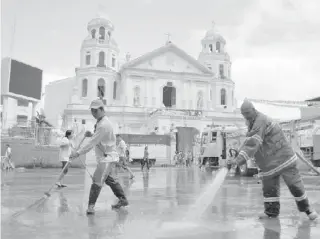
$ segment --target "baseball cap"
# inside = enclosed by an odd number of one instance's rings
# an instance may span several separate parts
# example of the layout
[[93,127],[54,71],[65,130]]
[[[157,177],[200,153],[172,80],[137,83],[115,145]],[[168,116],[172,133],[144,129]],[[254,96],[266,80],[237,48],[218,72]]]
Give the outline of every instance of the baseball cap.
[[101,99],[95,99],[97,100],[93,100],[91,103],[89,108],[92,109],[97,109],[101,107],[104,107],[104,105],[103,101],[99,100]]

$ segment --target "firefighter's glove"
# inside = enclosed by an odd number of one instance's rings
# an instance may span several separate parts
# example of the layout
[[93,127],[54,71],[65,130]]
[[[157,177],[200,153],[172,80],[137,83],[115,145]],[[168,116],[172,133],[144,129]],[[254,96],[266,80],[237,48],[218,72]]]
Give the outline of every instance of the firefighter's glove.
[[89,131],[86,131],[85,133],[85,137],[92,137],[93,134]]
[[253,175],[253,177],[257,179],[261,179],[262,178],[261,174],[258,173],[258,174]]
[[227,161],[227,165],[236,166],[238,165],[236,158],[229,158]]

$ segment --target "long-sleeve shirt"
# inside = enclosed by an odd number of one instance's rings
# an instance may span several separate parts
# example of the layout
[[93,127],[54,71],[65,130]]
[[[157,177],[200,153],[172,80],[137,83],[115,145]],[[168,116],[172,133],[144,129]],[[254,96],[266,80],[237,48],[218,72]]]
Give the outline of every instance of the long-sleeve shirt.
[[97,121],[94,134],[93,135],[87,143],[78,150],[79,155],[85,154],[88,152],[93,148],[95,148],[95,153],[97,162],[110,162],[117,161],[118,159],[118,155],[116,151],[116,138],[113,129],[112,125],[107,116],[104,116],[103,118]]
[[260,176],[265,177],[271,176],[277,173],[281,173],[281,171],[294,163],[298,159],[292,147],[285,136],[280,126],[262,113],[258,112],[256,117],[249,127],[246,140],[237,157],[237,164],[241,165],[251,158],[255,157],[257,165],[262,170]]

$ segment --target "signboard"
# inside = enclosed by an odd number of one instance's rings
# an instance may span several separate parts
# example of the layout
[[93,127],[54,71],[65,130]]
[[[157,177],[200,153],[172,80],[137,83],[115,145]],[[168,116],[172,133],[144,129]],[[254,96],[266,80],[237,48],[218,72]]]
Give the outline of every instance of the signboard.
[[170,146],[171,144],[171,140],[170,135],[148,135],[130,134],[120,134],[120,135],[124,141],[128,144],[143,144],[147,145],[156,144],[160,144]]
[[42,74],[43,74],[42,70],[37,68],[15,60],[8,58],[2,59],[1,72],[1,82],[2,86],[1,93],[4,94],[8,94],[12,93],[18,95],[25,96],[37,100],[41,100],[42,82]]

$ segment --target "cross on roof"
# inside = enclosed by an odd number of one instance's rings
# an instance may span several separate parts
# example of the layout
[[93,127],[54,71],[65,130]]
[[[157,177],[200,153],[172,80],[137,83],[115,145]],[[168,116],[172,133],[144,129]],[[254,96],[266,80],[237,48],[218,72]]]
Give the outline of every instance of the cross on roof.
[[169,33],[164,34],[167,35],[168,39],[167,38],[167,42],[171,42],[171,39],[170,39],[172,35]]
[[215,25],[215,23],[216,22],[212,21],[212,29],[214,29]]

